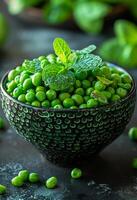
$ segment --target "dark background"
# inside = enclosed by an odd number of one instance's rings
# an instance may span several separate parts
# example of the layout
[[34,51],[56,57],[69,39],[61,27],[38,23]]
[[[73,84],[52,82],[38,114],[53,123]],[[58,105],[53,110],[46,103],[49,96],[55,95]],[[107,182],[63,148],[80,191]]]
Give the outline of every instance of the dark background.
[[[0,200],[53,200],[137,200],[137,171],[132,168],[131,164],[134,157],[137,157],[137,144],[129,140],[127,134],[130,127],[137,126],[137,115],[135,111],[130,123],[122,135],[104,150],[98,157],[91,161],[89,160],[85,163],[81,163],[81,168],[83,171],[83,178],[79,180],[72,180],[70,177],[70,168],[64,168],[53,165],[47,161],[44,156],[39,153],[33,146],[25,141],[12,130],[7,123],[5,131],[0,131],[0,184],[5,184],[8,188],[8,193],[4,196],[0,196]],[[29,58],[36,57],[40,55],[47,54],[52,51],[51,43],[55,37],[63,37],[69,42],[71,47],[78,49],[92,43],[98,45],[108,36],[92,37],[81,33],[68,31],[68,30],[63,31],[60,29],[49,28],[42,26],[38,26],[22,23],[14,17],[9,16],[5,8],[4,4],[0,1],[0,9],[6,15],[10,25],[10,36],[4,49],[0,53],[0,78],[8,70],[14,66],[22,62],[24,58]],[[59,183],[57,189],[51,190],[46,189],[42,184],[36,185],[26,185],[22,188],[14,188],[10,183],[11,178],[15,176],[20,170],[26,168],[32,171],[40,172],[39,173],[43,182],[47,178],[54,175],[58,177]],[[137,70],[130,70],[136,81],[137,81]],[[3,112],[1,110],[0,115],[3,116]]]

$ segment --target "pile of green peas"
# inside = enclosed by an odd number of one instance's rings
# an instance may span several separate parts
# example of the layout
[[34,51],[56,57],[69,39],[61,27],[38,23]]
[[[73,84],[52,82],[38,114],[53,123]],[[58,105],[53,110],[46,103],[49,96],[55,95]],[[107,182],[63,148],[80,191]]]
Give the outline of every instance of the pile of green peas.
[[[40,182],[40,178],[38,174],[39,173],[29,173],[29,171],[27,170],[21,170],[18,174],[18,175],[14,177],[11,181],[11,184],[15,187],[22,187],[26,182],[35,183]],[[49,178],[45,181],[45,183],[44,184],[47,189],[52,189],[56,188],[58,184],[58,180],[57,177],[53,176]],[[72,169],[71,173],[71,177],[74,179],[78,179],[82,176],[82,172],[81,169],[77,168],[73,168],[75,169]],[[0,195],[1,195],[5,194],[7,190],[6,186],[5,186],[1,184],[0,185]]]
[[[117,69],[114,67],[110,67],[106,65],[102,66],[96,71],[92,71],[74,72],[75,78],[75,83],[70,87],[63,91],[56,91],[52,89],[45,84],[42,79],[42,72],[37,72],[33,74],[24,69],[24,65],[17,67],[9,72],[6,87],[8,93],[13,97],[19,101],[26,104],[36,107],[50,108],[59,109],[65,108],[66,109],[76,109],[78,108],[83,109],[96,107],[113,102],[115,102],[127,96],[132,86],[132,80],[130,76],[126,73]],[[41,65],[48,60],[48,62],[57,62],[57,58],[52,55],[46,57],[42,56],[38,58],[41,63]],[[106,81],[102,81],[97,77],[102,77],[110,81],[111,81],[109,85]]]

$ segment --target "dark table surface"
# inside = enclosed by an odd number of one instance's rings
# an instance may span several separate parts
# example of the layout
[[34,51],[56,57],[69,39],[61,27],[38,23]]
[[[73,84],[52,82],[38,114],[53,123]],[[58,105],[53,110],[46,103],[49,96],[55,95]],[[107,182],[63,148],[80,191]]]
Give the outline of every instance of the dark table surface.
[[[130,127],[137,126],[137,117],[136,110],[129,125],[127,127],[123,134],[103,151],[98,157],[91,161],[87,161],[87,163],[81,163],[81,168],[83,171],[83,178],[77,181],[70,178],[70,168],[64,168],[53,165],[46,160],[35,147],[25,141],[12,130],[7,123],[5,131],[0,131],[0,183],[8,186],[8,193],[4,196],[0,196],[0,200],[76,200],[137,200],[137,171],[132,169],[131,164],[133,158],[137,156],[137,144],[129,140],[127,134]],[[9,69],[18,64],[25,58],[35,57],[42,54],[48,53],[52,51],[51,44],[55,37],[63,37],[70,42],[71,48],[79,48],[91,43],[99,44],[105,37],[93,37],[67,31],[57,30],[45,27],[39,27],[22,24],[14,18],[11,18],[7,13],[2,3],[0,3],[0,10],[5,12],[11,27],[10,36],[8,41],[4,49],[0,54],[0,77]],[[57,188],[53,190],[49,190],[44,187],[42,183],[35,185],[26,185],[22,188],[14,188],[10,183],[11,178],[15,176],[20,170],[25,168],[39,173],[43,182],[47,178],[54,175],[58,177],[59,182]],[[130,70],[134,77],[137,83],[137,70]],[[3,112],[0,110],[0,115],[3,116]]]

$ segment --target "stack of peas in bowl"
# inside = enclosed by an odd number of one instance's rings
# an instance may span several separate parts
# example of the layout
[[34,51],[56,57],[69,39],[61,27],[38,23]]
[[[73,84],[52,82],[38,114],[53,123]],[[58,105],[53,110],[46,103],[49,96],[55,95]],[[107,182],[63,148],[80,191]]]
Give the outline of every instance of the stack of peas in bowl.
[[[16,99],[21,102],[36,107],[51,108],[58,109],[65,108],[76,109],[78,108],[83,109],[96,107],[113,102],[117,101],[126,96],[130,90],[132,86],[132,80],[128,74],[115,68],[116,67],[110,67],[106,65],[101,66],[97,71],[74,72],[75,79],[75,83],[70,87],[62,91],[56,91],[52,89],[48,86],[46,86],[42,79],[42,72],[37,72],[33,74],[29,72],[24,68],[27,61],[25,61],[22,65],[17,67],[9,72],[8,76],[8,80],[6,85],[8,93]],[[57,57],[53,54],[51,54],[46,57],[41,55],[38,59],[41,64],[41,68],[47,63],[55,63],[59,62]]]

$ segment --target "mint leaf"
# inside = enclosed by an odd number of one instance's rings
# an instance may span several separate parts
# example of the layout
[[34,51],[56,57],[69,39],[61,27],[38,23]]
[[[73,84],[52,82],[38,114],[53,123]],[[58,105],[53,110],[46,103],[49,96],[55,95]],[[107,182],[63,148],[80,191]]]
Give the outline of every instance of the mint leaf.
[[66,70],[64,66],[59,64],[50,64],[48,65],[43,69],[42,74],[42,78],[46,85],[47,85],[52,89],[56,90],[57,91],[64,90],[68,88],[72,85],[74,84],[75,78],[73,72]]
[[96,68],[102,65],[103,64],[102,60],[99,56],[92,54],[81,54],[80,56],[79,54],[77,61],[73,64],[73,68],[77,71],[79,72],[82,71],[87,71],[91,70],[91,71]]
[[36,72],[41,71],[41,63],[38,59],[34,59],[32,60],[25,60],[22,65],[23,67],[24,65],[25,70],[26,70],[31,73],[35,73]]
[[64,66],[60,64],[49,64],[45,66],[42,72],[42,78],[45,83],[49,78],[54,77],[61,71],[64,70]]
[[3,14],[0,12],[0,47],[3,46],[3,45],[6,41],[9,31],[8,29],[8,25],[6,20]]
[[111,8],[108,4],[102,2],[94,1],[83,1],[79,2],[79,0],[74,7],[74,17],[76,22],[81,29],[89,33],[93,33],[95,34],[99,33],[102,29],[104,21],[104,19],[107,15],[110,12]]
[[67,89],[73,85],[75,81],[75,77],[73,73],[74,72],[68,71],[67,71],[63,73],[60,73],[57,75],[53,77],[51,77],[47,79],[47,83],[51,89],[53,89],[57,91],[61,91]]
[[103,77],[97,76],[97,79],[103,83],[105,85],[109,85],[113,83],[114,82],[110,80],[105,78],[106,77]]
[[89,54],[95,50],[96,48],[96,46],[94,45],[89,45],[89,46],[81,50],[79,50],[73,51],[79,54]]
[[117,20],[115,23],[114,29],[117,37],[120,43],[123,44],[129,44],[133,45],[137,44],[137,26],[133,23],[129,21],[125,20]]
[[70,55],[71,51],[70,47],[69,46],[66,41],[60,38],[56,38],[53,43],[53,47],[56,54],[62,62],[62,63],[66,63],[68,60],[68,56]]

